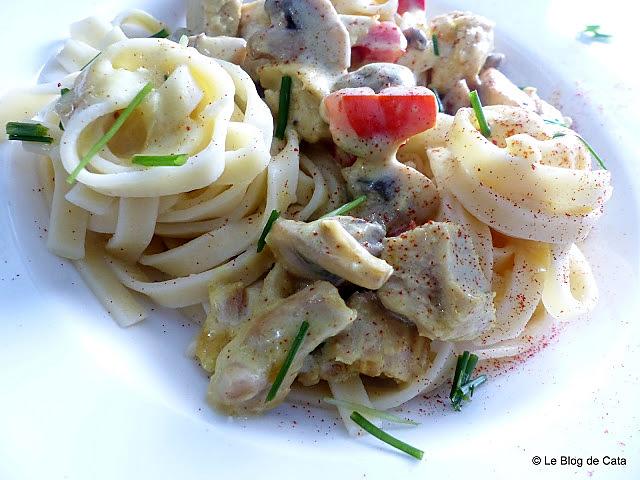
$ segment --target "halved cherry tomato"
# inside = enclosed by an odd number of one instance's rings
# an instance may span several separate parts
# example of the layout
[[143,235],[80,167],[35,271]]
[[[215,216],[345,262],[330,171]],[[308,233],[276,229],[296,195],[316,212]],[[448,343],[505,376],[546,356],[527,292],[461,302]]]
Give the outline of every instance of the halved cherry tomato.
[[395,23],[388,21],[376,23],[370,28],[365,36],[360,39],[351,47],[351,66],[354,68],[366,63],[383,62],[394,63],[405,53],[407,45],[407,41],[399,27]]
[[437,111],[435,96],[430,90],[424,87],[390,87],[376,94],[369,88],[344,89],[333,93],[324,100],[332,132],[355,133],[359,138],[367,139],[381,136],[386,137],[394,141],[401,141],[435,126]]
[[406,12],[409,11],[419,10],[426,11],[426,0],[398,0],[398,8],[397,12],[401,15]]

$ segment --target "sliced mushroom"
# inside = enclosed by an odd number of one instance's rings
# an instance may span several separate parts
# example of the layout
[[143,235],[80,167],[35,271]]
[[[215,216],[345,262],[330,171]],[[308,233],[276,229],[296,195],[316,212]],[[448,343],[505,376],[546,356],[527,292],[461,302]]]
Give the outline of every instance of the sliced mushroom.
[[398,382],[407,382],[426,370],[429,363],[429,340],[419,335],[415,326],[402,320],[383,307],[373,291],[353,294],[346,304],[357,312],[357,319],[341,333],[327,340],[318,354],[313,356],[316,362],[307,364],[305,373],[299,376],[299,380],[306,385],[317,383],[316,379],[336,381],[344,381],[353,376],[361,374],[373,377],[383,377],[392,379]]
[[401,65],[389,63],[372,63],[361,67],[354,71],[343,75],[337,79],[331,88],[332,92],[347,88],[369,87],[377,93],[386,88],[394,86],[416,86],[415,78],[410,69]]
[[194,33],[203,33],[210,36],[227,36],[234,37],[237,35],[241,12],[242,0],[187,0],[187,29]]
[[394,267],[394,273],[377,294],[385,307],[415,323],[420,334],[429,338],[446,341],[472,340],[487,329],[495,318],[491,285],[483,273],[471,239],[462,227],[452,223],[433,222],[407,232],[398,237],[386,239],[382,257]]
[[[217,408],[231,414],[258,413],[278,405],[290,391],[290,386],[300,370],[306,357],[325,340],[337,334],[354,321],[356,313],[346,306],[335,287],[325,281],[316,283],[275,304],[265,312],[254,316],[244,325],[232,341],[228,343],[217,358],[215,372],[211,378],[207,398]],[[304,321],[309,322],[309,329],[293,360],[273,401],[265,402],[267,394],[291,347],[293,341]]]
[[380,225],[352,217],[344,216],[336,216],[307,223],[290,220],[278,220],[273,226],[267,237],[267,242],[279,263],[292,273],[302,278],[327,280],[338,285],[343,279],[362,287],[370,289],[377,289],[388,279],[392,272],[391,267],[375,256],[381,254],[384,230]]
[[421,225],[434,216],[438,207],[438,195],[435,185],[424,175],[413,168],[398,162],[395,158],[384,162],[370,161],[359,158],[353,166],[342,169],[350,193],[353,199],[363,194],[367,196],[366,202],[350,213],[355,216],[384,225],[389,234],[395,234],[416,225]]

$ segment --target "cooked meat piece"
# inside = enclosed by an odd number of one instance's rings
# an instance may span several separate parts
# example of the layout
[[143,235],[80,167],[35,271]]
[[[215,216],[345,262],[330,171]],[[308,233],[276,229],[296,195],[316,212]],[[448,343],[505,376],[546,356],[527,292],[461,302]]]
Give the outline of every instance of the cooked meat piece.
[[518,87],[502,73],[494,68],[488,68],[481,73],[480,77],[481,83],[478,89],[483,104],[487,106],[494,105],[503,105],[519,107],[538,114],[547,119],[558,121],[564,123],[565,119],[560,111],[539,97],[534,88],[528,87],[523,90]]
[[[290,386],[302,367],[305,357],[324,341],[340,332],[354,321],[356,313],[347,307],[334,286],[326,282],[316,282],[303,290],[275,304],[267,310],[254,316],[246,322],[232,341],[227,344],[218,357],[208,391],[208,400],[216,407],[230,414],[258,413],[278,405],[290,391]],[[304,320],[309,322],[310,327],[273,401],[265,403],[266,396],[291,347],[294,338]]]
[[343,173],[352,199],[362,195],[367,195],[367,201],[357,208],[351,211],[352,215],[371,221],[383,224],[390,235],[407,229],[412,225],[420,225],[434,216],[438,206],[438,195],[434,184],[426,176],[414,169],[399,162],[395,158],[384,162],[358,159],[353,166],[343,169]]
[[202,54],[210,57],[227,61],[240,65],[243,63],[246,56],[246,41],[241,38],[224,36],[210,37],[204,34],[189,37],[189,45],[195,48]]
[[455,114],[459,108],[470,107],[470,103],[469,96],[470,90],[465,80],[463,79],[455,84],[447,93],[442,100],[445,112],[451,115],[455,115]]
[[377,289],[388,279],[392,272],[391,267],[375,256],[381,253],[385,231],[380,225],[349,216],[336,216],[307,223],[284,219],[276,221],[267,237],[267,242],[276,258],[288,271],[302,278],[328,280],[338,285],[343,279],[368,289]]
[[[249,53],[245,66],[253,76],[258,78],[265,91],[265,101],[277,116],[280,85],[282,76],[289,75],[293,78],[289,118],[290,122],[305,140],[314,142],[330,136],[327,126],[318,115],[321,99],[328,94],[335,79],[347,71],[350,61],[350,49],[348,33],[329,0],[265,0],[264,9],[269,19],[269,25],[264,28],[243,30],[243,34],[252,34],[247,38]],[[257,5],[246,11],[249,18],[260,17],[256,10],[261,8]]]
[[415,27],[411,27],[404,30],[403,33],[407,41],[407,48],[411,48],[415,49],[419,51],[423,51],[427,49],[429,42],[427,36],[425,32],[419,28]]
[[196,34],[201,33],[211,36],[225,36],[234,37],[237,35],[241,12],[242,0],[187,0],[187,29]]
[[384,286],[376,293],[385,307],[415,323],[421,335],[434,339],[448,341],[471,340],[487,329],[495,317],[491,285],[482,272],[472,241],[461,226],[450,223],[433,222],[407,232],[398,237],[386,239],[382,257],[394,267],[394,273]]
[[386,88],[394,86],[416,86],[414,74],[405,66],[389,63],[370,63],[352,72],[345,74],[338,78],[331,88],[332,92],[347,88],[369,87],[377,93]]
[[210,301],[210,310],[197,338],[195,355],[203,368],[210,373],[214,372],[216,360],[220,352],[224,347],[235,335],[240,326],[249,319],[252,313],[258,305],[262,306],[260,297],[261,289],[260,283],[252,285],[247,289],[241,281],[229,284],[217,284],[210,287],[209,297]]
[[429,24],[433,34],[437,36],[440,54],[437,58],[431,72],[431,80],[430,84],[443,94],[447,93],[460,79],[465,79],[470,86],[475,86],[479,83],[478,75],[488,56],[494,49],[494,35],[493,28],[494,24],[485,18],[470,12],[455,11],[443,15],[435,16]]
[[415,326],[402,320],[383,307],[373,292],[353,294],[346,304],[357,312],[357,319],[341,333],[327,340],[322,348],[321,353],[317,356],[319,377],[325,380],[342,381],[353,375],[362,374],[372,377],[384,377],[393,379],[397,382],[406,382],[425,371],[429,363],[429,340],[419,335]]

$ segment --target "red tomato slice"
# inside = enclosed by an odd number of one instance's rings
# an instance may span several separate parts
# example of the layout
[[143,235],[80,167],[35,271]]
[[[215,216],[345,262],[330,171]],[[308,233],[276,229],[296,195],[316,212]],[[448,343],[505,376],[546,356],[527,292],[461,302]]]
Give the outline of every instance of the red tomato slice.
[[352,67],[366,63],[381,62],[395,63],[406,51],[407,41],[399,27],[393,22],[386,21],[377,23],[370,28],[365,36],[352,46],[351,52],[352,56]]
[[426,0],[398,0],[398,8],[397,12],[401,15],[406,12],[409,11],[419,10],[426,11]]
[[435,125],[437,112],[436,100],[432,92],[424,87],[393,87],[384,90],[377,95],[369,88],[351,89],[346,89],[333,93],[325,99],[325,104],[329,117],[331,129],[345,132],[352,131],[359,137],[366,139],[384,135],[394,141],[404,140],[416,134],[431,128]]

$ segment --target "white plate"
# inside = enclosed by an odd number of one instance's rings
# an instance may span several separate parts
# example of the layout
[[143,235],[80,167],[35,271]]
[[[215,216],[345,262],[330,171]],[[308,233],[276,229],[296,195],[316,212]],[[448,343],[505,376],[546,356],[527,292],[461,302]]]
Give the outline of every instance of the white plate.
[[[333,412],[300,403],[284,406],[261,418],[231,421],[209,410],[204,400],[206,377],[183,353],[195,330],[173,312],[159,311],[143,324],[127,330],[118,329],[82,282],[72,265],[49,254],[44,247],[46,213],[30,161],[5,145],[0,151],[0,204],[4,206],[0,219],[0,479],[99,479],[326,478],[533,478],[544,477],[571,478],[640,478],[638,354],[639,189],[637,100],[638,74],[634,34],[638,17],[623,0],[608,2],[604,12],[601,2],[518,2],[481,0],[456,3],[497,20],[497,49],[508,54],[507,70],[517,84],[533,84],[575,119],[578,129],[604,157],[613,175],[615,193],[599,226],[585,246],[601,287],[601,303],[592,317],[568,326],[541,352],[527,362],[508,364],[509,372],[491,379],[459,414],[437,401],[415,403],[407,410],[423,423],[419,428],[394,430],[398,436],[426,450],[424,462],[416,462],[371,439],[349,439]],[[94,13],[111,17],[122,8],[145,7],[171,24],[181,17],[182,0],[147,0],[1,2],[2,88],[33,82],[39,66],[59,47],[71,22]],[[609,44],[581,42],[576,33],[589,23],[600,23],[616,35]],[[627,466],[586,465],[587,457],[625,457]],[[562,454],[584,459],[583,467],[559,465]],[[558,465],[532,466],[534,455],[557,459]],[[455,2],[434,2],[430,12],[451,8]]]

